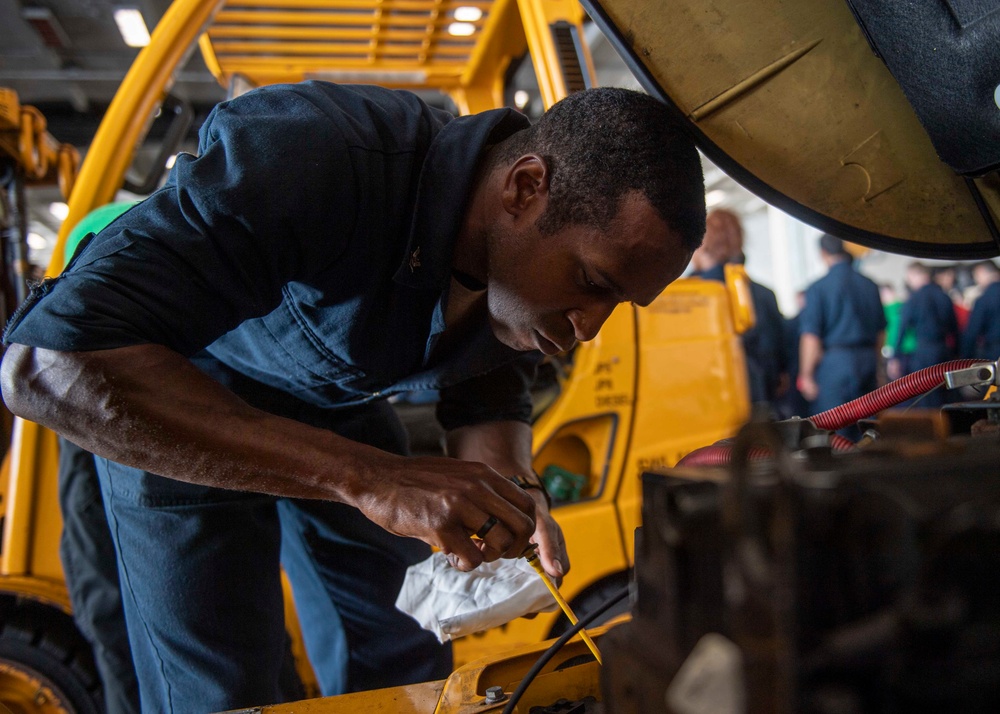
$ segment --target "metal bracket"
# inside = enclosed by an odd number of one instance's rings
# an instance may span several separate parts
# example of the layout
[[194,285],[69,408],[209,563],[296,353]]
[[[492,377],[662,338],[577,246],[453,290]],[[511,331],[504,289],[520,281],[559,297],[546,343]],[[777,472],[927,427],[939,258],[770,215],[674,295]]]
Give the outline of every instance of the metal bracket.
[[945,384],[948,389],[954,389],[966,386],[980,386],[996,384],[997,372],[997,363],[984,363],[968,368],[945,372]]

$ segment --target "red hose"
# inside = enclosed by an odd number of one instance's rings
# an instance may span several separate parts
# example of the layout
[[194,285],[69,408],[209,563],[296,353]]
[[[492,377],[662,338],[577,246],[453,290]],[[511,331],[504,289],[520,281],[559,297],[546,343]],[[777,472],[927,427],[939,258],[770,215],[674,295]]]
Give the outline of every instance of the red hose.
[[963,369],[992,360],[972,359],[962,359],[945,362],[920,370],[889,383],[861,397],[813,416],[809,418],[817,428],[833,431],[849,426],[861,419],[869,418],[879,412],[922,394],[942,383],[946,372]]
[[[700,448],[688,454],[678,461],[677,466],[720,466],[730,464],[732,457],[732,445],[724,442],[719,442],[715,444]],[[849,451],[856,449],[856,444],[849,439],[838,434],[830,434],[830,446],[835,451]],[[750,447],[747,456],[747,460],[761,460],[771,458],[772,454],[770,450],[760,447]]]
[[[946,372],[963,369],[992,360],[982,359],[961,359],[938,364],[905,376],[856,399],[811,417],[810,421],[818,428],[833,432],[926,392],[942,383]],[[718,442],[691,452],[678,461],[677,466],[718,466],[730,464],[732,457],[732,444],[724,442]],[[841,435],[832,432],[830,436],[830,447],[835,451],[849,451],[856,448],[856,443]],[[747,455],[747,460],[758,460],[770,458],[772,453],[765,448],[751,447]]]
[[[677,466],[719,466],[729,464],[732,457],[732,444],[716,443],[691,452],[678,461]],[[747,456],[748,460],[759,460],[768,458],[772,455],[769,450],[758,447],[750,447]]]

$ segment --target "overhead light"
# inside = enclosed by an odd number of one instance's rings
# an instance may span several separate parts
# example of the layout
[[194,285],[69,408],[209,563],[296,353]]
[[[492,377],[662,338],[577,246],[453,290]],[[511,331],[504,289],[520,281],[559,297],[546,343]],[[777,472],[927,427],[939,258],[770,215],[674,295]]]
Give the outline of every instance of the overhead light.
[[530,95],[526,90],[520,89],[521,90],[516,90],[513,97],[515,106],[519,109],[523,109],[528,103],[530,99]]
[[114,18],[125,43],[131,47],[146,47],[150,41],[150,35],[141,13],[137,8],[116,8],[113,13]]
[[470,36],[474,34],[476,30],[475,25],[467,22],[454,22],[449,25],[448,29],[448,33],[454,36]]
[[51,202],[48,207],[49,213],[58,220],[62,221],[66,219],[69,213],[69,206],[64,202]]
[[726,197],[726,192],[722,190],[717,189],[708,192],[705,196],[705,202],[707,207],[712,207],[722,202]]
[[463,6],[455,9],[453,16],[456,21],[473,23],[478,21],[482,18],[483,14],[482,10],[477,7],[467,6]]

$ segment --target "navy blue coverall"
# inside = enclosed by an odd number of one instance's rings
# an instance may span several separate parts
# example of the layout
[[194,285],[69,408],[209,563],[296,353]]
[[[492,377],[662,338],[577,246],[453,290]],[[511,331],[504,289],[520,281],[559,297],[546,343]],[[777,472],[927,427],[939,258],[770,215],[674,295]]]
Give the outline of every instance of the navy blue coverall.
[[[931,282],[912,293],[901,310],[900,323],[894,353],[900,355],[903,336],[911,330],[915,338],[915,349],[907,357],[905,371],[909,374],[951,359],[955,356],[958,345],[958,327],[953,302],[937,283]],[[945,403],[945,393],[939,388],[920,398],[919,406],[926,407],[940,406]]]
[[983,358],[996,359],[1000,358],[1000,282],[995,282],[987,287],[976,301],[973,306],[962,342],[962,355],[969,358]]
[[751,401],[775,404],[781,376],[788,373],[787,355],[784,346],[785,334],[783,316],[780,311],[774,292],[765,286],[751,280],[750,287],[756,318],[755,326],[746,332],[743,337],[744,346],[749,359],[758,373],[751,378]]
[[855,270],[849,259],[832,265],[827,274],[808,288],[800,321],[800,332],[816,335],[822,342],[823,356],[813,375],[819,389],[819,393],[810,410],[813,415],[850,401],[877,388],[879,340],[887,325],[877,285]]
[[[529,388],[539,355],[514,351],[495,339],[485,315],[445,349],[436,349],[442,334],[453,250],[483,148],[529,126],[526,118],[509,109],[460,118],[426,105],[410,92],[309,82],[260,88],[216,107],[200,131],[199,155],[179,154],[167,184],[102,230],[78,251],[65,272],[36,286],[8,325],[5,341],[62,351],[107,349],[149,343],[169,346],[255,407],[397,453],[406,452],[406,434],[385,398],[420,388],[441,390],[438,418],[445,429],[494,420],[530,420]],[[284,624],[279,564],[289,574],[307,648],[324,695],[442,678],[451,671],[450,649],[393,606],[407,567],[430,554],[427,544],[391,535],[345,504],[279,498],[192,485],[97,458],[102,494],[116,549],[129,634],[144,712],[214,712],[297,698]]]

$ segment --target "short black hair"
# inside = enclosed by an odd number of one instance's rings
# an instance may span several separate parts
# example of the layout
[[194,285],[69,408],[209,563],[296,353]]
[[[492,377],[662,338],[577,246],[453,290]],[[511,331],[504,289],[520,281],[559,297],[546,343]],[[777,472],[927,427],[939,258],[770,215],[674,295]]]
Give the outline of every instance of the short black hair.
[[831,256],[849,256],[849,253],[844,245],[843,240],[838,237],[828,233],[824,233],[820,238],[819,244],[822,251]]
[[544,158],[549,168],[549,205],[537,225],[542,234],[550,235],[568,225],[589,225],[605,229],[617,215],[620,202],[629,191],[639,190],[671,229],[679,232],[683,246],[693,252],[700,245],[705,232],[704,180],[700,158],[693,140],[663,102],[642,92],[619,88],[596,88],[573,93],[555,104],[532,126],[516,135],[502,149],[502,161],[512,161],[526,153],[536,153]]

